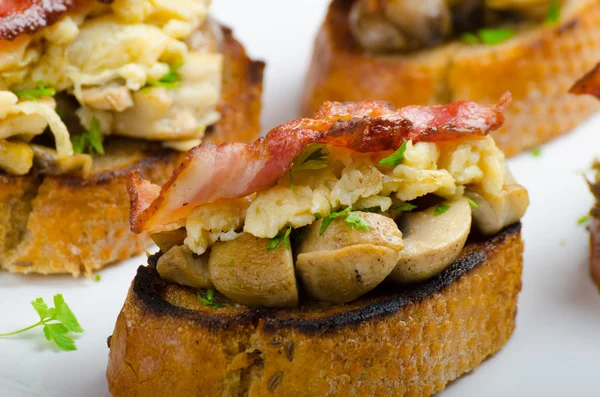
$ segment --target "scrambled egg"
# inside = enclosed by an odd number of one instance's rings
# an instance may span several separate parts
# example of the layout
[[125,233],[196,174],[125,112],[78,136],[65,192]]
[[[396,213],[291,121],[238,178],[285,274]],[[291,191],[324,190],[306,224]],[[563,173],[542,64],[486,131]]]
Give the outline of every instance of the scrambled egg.
[[326,168],[314,170],[291,171],[294,176],[286,175],[274,186],[245,199],[242,206],[237,200],[226,200],[201,206],[186,220],[187,236],[185,242],[191,250],[202,255],[217,239],[234,239],[241,230],[262,238],[274,238],[284,227],[298,228],[315,222],[316,214],[323,217],[343,207],[364,208],[378,207],[384,213],[394,204],[399,204],[429,194],[434,194],[447,199],[458,198],[464,194],[467,186],[485,194],[496,195],[501,193],[507,179],[507,170],[504,156],[491,137],[465,139],[453,142],[435,143],[407,143],[402,163],[393,168],[378,165],[382,154],[362,154],[339,148],[327,147]]
[[[221,90],[222,56],[216,52],[215,45],[196,46],[189,43],[203,41],[194,36],[201,35],[204,42],[212,40],[212,34],[205,29],[209,0],[116,0],[109,5],[96,2],[78,7],[55,24],[40,31],[34,35],[22,35],[12,42],[0,40],[0,142],[21,164],[9,168],[0,162],[0,167],[11,173],[26,174],[31,167],[30,153],[21,146],[49,127],[56,139],[56,156],[61,159],[74,153],[67,128],[56,111],[57,104],[51,96],[33,98],[13,95],[19,91],[35,89],[39,81],[58,92],[65,92],[77,99],[78,107],[75,113],[83,130],[88,129],[93,118],[98,120],[103,135],[113,134],[143,139],[162,141],[168,147],[185,150],[198,143],[204,134],[205,127],[219,121],[220,115],[216,109]],[[162,81],[169,74],[176,75],[176,81]]]

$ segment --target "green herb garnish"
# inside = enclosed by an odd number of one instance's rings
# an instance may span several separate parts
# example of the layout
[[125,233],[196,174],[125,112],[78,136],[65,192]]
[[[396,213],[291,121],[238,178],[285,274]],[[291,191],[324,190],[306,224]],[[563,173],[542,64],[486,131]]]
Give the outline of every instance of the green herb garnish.
[[544,22],[549,24],[553,24],[559,21],[560,19],[561,13],[560,4],[560,0],[553,0],[549,6],[547,13],[545,17]]
[[56,92],[53,88],[49,88],[45,87],[44,81],[39,81],[36,83],[37,87],[36,89],[29,89],[17,90],[13,91],[16,96],[20,99],[36,101],[41,97],[50,97],[55,96]]
[[42,298],[38,298],[30,303],[40,317],[40,321],[28,327],[12,332],[0,334],[0,337],[6,337],[22,333],[39,326],[43,326],[43,331],[45,336],[48,341],[53,341],[61,350],[68,351],[76,350],[75,341],[66,335],[70,332],[82,333],[83,331],[76,317],[64,300],[62,294],[56,294],[53,299],[55,308],[49,308]]
[[379,165],[393,168],[402,163],[404,158],[404,154],[406,150],[406,146],[408,141],[405,140],[399,148],[391,155],[379,161]]
[[365,231],[370,229],[370,224],[365,220],[360,217],[356,214],[352,212],[351,212],[346,216],[345,221],[350,226],[352,230],[356,229]]
[[515,29],[507,28],[496,28],[494,29],[491,28],[487,29],[482,29],[477,32],[477,34],[471,33],[463,33],[460,38],[466,43],[472,45],[476,45],[481,43],[491,45],[499,44],[513,37],[516,33]]
[[347,208],[341,211],[337,212],[332,212],[328,215],[322,218],[322,222],[319,235],[323,235],[323,234],[329,225],[335,218],[346,215],[347,214],[352,211],[352,207],[347,207]]
[[540,148],[534,148],[530,150],[530,154],[534,157],[540,157],[542,153]]
[[100,282],[101,280],[101,276],[100,274],[96,274],[95,277],[94,276],[96,282]]
[[586,215],[579,217],[577,221],[578,225],[582,225],[588,222],[590,217],[589,214],[586,214]]
[[197,299],[197,300],[204,304],[206,306],[214,308],[218,308],[222,307],[222,305],[218,303],[214,302],[215,290],[211,288],[209,288],[206,292],[206,297],[201,296],[199,290],[196,295]]
[[320,220],[322,217],[320,213],[315,213],[314,215],[316,219],[316,220]]
[[434,216],[438,216],[443,214],[449,210],[450,208],[450,206],[443,204],[441,204],[437,206],[434,211]]
[[80,135],[75,135],[71,136],[71,140],[73,147],[74,153],[84,153],[93,154],[94,151],[104,156],[103,140],[98,119],[93,116],[88,131]]
[[417,208],[417,206],[413,204],[409,203],[404,203],[400,204],[396,204],[391,206],[390,209],[395,210],[403,211],[405,212],[409,212]]
[[313,170],[317,170],[325,168],[329,165],[326,160],[327,154],[323,151],[326,145],[320,144],[314,144],[304,150],[293,162],[290,171],[290,185],[293,189],[294,184],[293,179],[293,173],[298,171]]
[[273,250],[277,248],[282,241],[285,247],[285,248],[290,249],[291,247],[290,243],[289,236],[292,230],[293,229],[290,225],[283,235],[279,235],[272,238],[270,240],[267,246],[268,251],[269,250]]
[[182,62],[174,65],[169,65],[169,71],[157,81],[148,81],[145,87],[140,90],[142,92],[146,92],[152,87],[163,87],[169,89],[177,89],[181,87],[181,81],[182,79],[179,70],[183,64]]
[[469,197],[466,197],[466,198],[468,202],[471,207],[476,209],[480,207],[479,206],[474,200]]

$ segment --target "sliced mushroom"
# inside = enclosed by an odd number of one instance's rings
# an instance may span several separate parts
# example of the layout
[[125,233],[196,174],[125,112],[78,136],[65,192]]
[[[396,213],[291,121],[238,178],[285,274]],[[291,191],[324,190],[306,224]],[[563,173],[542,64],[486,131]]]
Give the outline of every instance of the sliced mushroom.
[[389,21],[383,16],[381,12],[369,13],[365,10],[364,1],[356,1],[353,5],[349,15],[350,28],[355,38],[362,47],[369,50],[377,52],[394,51],[400,51],[409,49],[409,39],[403,34]]
[[15,175],[24,175],[28,173],[33,164],[33,151],[29,144],[21,142],[10,142],[6,140],[0,140],[0,169],[6,170],[9,173]]
[[34,153],[34,164],[36,169],[41,172],[48,175],[59,175],[71,172],[79,172],[85,176],[91,171],[93,163],[91,155],[78,153],[68,156],[60,156],[56,150],[40,145],[31,145]]
[[321,236],[320,231],[323,220],[316,221],[308,227],[296,261],[298,274],[309,295],[318,299],[331,302],[342,303],[351,301],[373,289],[388,276],[397,263],[399,252],[403,247],[402,234],[392,219],[379,214],[359,212],[352,212],[369,224],[368,230],[353,229],[342,217],[334,219]]
[[504,186],[502,192],[498,195],[484,194],[476,190],[468,190],[465,194],[469,197],[477,204],[478,208],[472,208],[473,218],[478,229],[482,233],[486,235],[492,235],[498,232],[504,228],[520,220],[524,215],[529,204],[529,198],[527,190],[519,184],[509,184]]
[[464,246],[470,231],[471,223],[471,208],[466,198],[455,201],[447,201],[440,205],[449,207],[447,211],[436,216],[436,210],[439,214],[438,206],[434,206],[424,211],[412,213],[406,213],[400,218],[399,225],[404,237],[404,249],[400,254],[400,258],[395,268],[389,276],[390,280],[400,283],[407,283],[423,281],[438,274],[458,257]]
[[196,288],[211,288],[212,286],[208,270],[208,260],[207,255],[203,255],[199,256],[194,254],[187,246],[174,246],[165,253],[158,259],[157,266],[157,270],[162,278],[184,285]]
[[282,242],[274,249],[268,250],[269,239],[255,237],[248,233],[244,233],[235,240],[224,242],[218,242],[212,247],[209,259],[209,271],[211,279],[216,289],[233,301],[250,306],[287,307],[298,305],[298,293],[291,249],[287,248]]
[[177,229],[152,234],[151,237],[154,242],[160,249],[164,253],[168,252],[171,248],[175,246],[182,245],[184,241],[187,236],[187,232],[185,226]]

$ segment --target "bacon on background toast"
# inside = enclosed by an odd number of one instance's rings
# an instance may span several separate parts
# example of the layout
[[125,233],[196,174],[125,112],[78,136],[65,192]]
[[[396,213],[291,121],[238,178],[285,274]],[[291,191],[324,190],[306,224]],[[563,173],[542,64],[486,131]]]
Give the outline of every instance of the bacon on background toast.
[[570,92],[574,94],[588,94],[600,99],[600,63],[595,68],[575,83],[575,85],[571,88]]
[[0,0],[0,39],[5,40],[12,40],[23,34],[32,34],[39,30],[56,22],[70,9],[87,0]]

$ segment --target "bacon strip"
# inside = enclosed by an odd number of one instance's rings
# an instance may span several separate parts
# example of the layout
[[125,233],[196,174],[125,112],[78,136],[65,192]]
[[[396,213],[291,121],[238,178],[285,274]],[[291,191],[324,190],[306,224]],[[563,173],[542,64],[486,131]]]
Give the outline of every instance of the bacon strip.
[[264,137],[249,145],[241,143],[226,143],[218,146],[208,143],[201,144],[189,151],[186,158],[159,192],[156,186],[140,178],[139,173],[130,174],[127,186],[131,199],[130,223],[133,231],[153,230],[185,218],[197,206],[220,199],[243,197],[274,185],[290,168],[294,159],[311,143],[320,143],[343,147],[359,152],[381,152],[395,150],[406,140],[429,142],[451,140],[470,135],[484,136],[501,126],[504,120],[503,112],[512,99],[507,92],[495,106],[485,106],[463,101],[443,106],[411,106],[396,110],[388,104],[372,101],[353,103],[326,103],[313,119],[298,119],[275,128]]
[[600,63],[595,68],[575,83],[575,84],[570,90],[571,93],[580,95],[587,94],[594,96],[600,100]]
[[12,40],[23,34],[31,34],[58,21],[66,12],[83,0],[0,0],[0,39],[7,40]]

